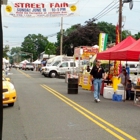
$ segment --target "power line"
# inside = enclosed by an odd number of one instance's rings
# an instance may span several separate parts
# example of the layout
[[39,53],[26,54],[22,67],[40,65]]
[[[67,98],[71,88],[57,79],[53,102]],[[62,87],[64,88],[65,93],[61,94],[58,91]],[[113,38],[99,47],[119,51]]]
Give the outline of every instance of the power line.
[[[114,3],[114,1],[109,4],[109,5],[104,8],[102,11],[98,13],[98,14],[92,18],[94,22],[95,21],[104,16],[115,8],[117,8],[119,6],[118,1]],[[114,4],[113,4],[114,3]]]
[[[94,17],[95,19],[98,15],[99,17],[101,13],[102,13],[110,6],[114,3],[114,1],[112,2],[107,6],[100,12],[95,16]],[[118,2],[117,1],[117,3],[118,3]],[[115,4],[116,4],[116,3],[115,2]]]
[[110,8],[104,13],[97,17],[97,20],[106,15],[113,10],[119,6],[119,5],[120,4],[116,5],[115,6]]

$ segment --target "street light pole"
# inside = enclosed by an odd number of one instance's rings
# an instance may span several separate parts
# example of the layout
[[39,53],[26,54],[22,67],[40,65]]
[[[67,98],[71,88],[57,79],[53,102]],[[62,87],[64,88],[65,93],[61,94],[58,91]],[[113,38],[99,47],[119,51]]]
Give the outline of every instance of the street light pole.
[[61,32],[60,36],[61,34],[60,39],[60,55],[62,55],[62,51],[63,43],[63,17],[61,17]]

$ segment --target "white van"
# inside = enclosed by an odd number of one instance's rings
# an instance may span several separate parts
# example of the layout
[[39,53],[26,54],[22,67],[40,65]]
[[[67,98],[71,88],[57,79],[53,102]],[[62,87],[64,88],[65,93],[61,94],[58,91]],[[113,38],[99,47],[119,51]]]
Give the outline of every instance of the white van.
[[127,62],[126,62],[128,66],[130,69],[130,73],[132,73],[137,74],[140,70],[139,71],[140,67],[139,69],[140,63],[139,61],[129,61]]

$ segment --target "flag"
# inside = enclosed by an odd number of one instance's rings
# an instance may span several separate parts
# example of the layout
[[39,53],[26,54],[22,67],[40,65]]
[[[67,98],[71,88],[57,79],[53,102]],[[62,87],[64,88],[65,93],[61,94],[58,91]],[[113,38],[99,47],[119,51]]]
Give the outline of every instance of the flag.
[[106,50],[107,42],[108,34],[104,33],[100,33],[99,36],[99,52],[101,52],[105,50]]
[[120,41],[119,32],[119,25],[117,23],[116,28],[116,43],[117,45]]

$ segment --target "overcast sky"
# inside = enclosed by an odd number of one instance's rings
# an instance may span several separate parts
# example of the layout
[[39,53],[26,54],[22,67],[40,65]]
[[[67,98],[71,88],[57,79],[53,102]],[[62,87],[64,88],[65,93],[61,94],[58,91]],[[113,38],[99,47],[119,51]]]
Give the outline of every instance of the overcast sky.
[[[5,17],[3,14],[2,18],[3,30],[3,35],[4,45],[9,44],[11,49],[11,47],[20,46],[24,39],[28,34],[41,34],[45,36],[51,35],[55,34],[60,31],[61,18],[15,18]],[[78,11],[79,15],[78,16],[68,17],[63,18],[63,28],[66,29],[71,27],[72,25],[76,24],[80,24],[84,25],[86,21],[94,17],[98,14],[112,2],[115,2],[111,4],[114,4],[120,0],[79,0],[78,5]],[[125,20],[124,27],[123,29],[131,31],[132,34],[136,34],[136,33],[140,32],[140,28],[139,24],[140,20],[140,0],[138,0],[133,2],[134,4],[133,8],[131,11],[129,8],[129,4],[124,4],[123,7],[123,16],[125,16]],[[116,25],[118,21],[118,9],[116,5],[116,8],[107,14],[105,13],[99,17],[99,18],[96,22],[104,21]],[[43,0],[45,1],[37,0],[28,0],[28,2],[34,2],[38,3],[43,2],[57,2],[57,0]],[[54,37],[48,37],[48,40],[52,42],[56,42],[56,35],[52,36]],[[8,0],[10,1],[8,2],[24,2],[22,1]],[[65,2],[71,2],[74,0],[64,0],[62,1]],[[6,29],[5,26],[9,26]],[[60,2],[63,0],[58,1]]]

